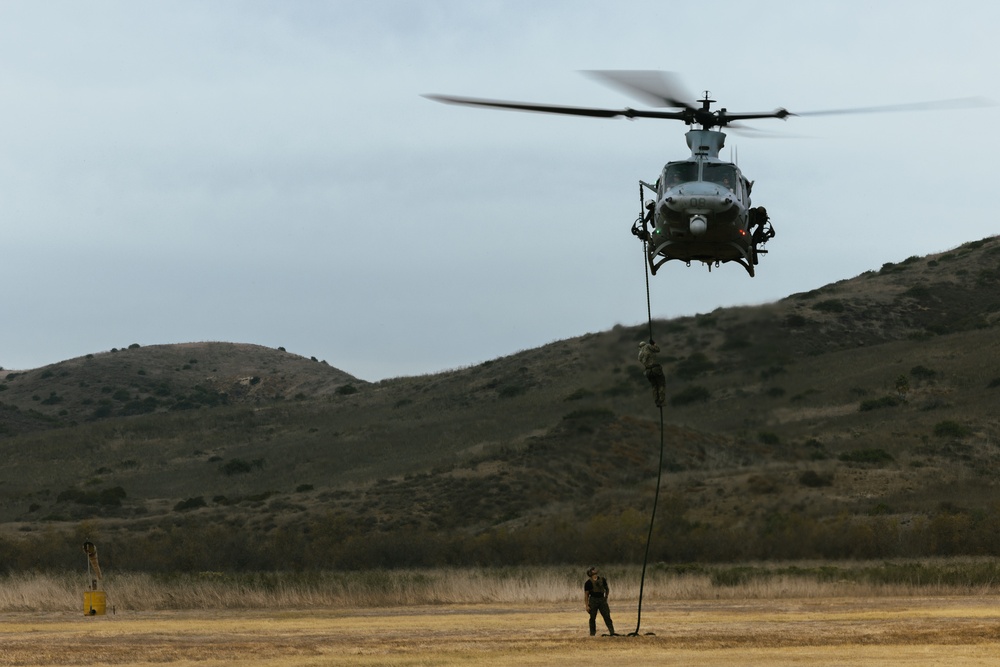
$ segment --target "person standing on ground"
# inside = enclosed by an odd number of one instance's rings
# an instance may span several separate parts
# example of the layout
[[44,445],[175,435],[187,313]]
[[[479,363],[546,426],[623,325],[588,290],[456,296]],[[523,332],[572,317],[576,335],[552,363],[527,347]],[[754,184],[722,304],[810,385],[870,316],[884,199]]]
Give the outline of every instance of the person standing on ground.
[[587,572],[588,578],[584,585],[584,593],[585,607],[589,615],[589,628],[591,637],[596,635],[596,616],[599,611],[611,636],[616,636],[610,613],[608,601],[610,590],[606,578],[600,575],[596,567],[591,567]]

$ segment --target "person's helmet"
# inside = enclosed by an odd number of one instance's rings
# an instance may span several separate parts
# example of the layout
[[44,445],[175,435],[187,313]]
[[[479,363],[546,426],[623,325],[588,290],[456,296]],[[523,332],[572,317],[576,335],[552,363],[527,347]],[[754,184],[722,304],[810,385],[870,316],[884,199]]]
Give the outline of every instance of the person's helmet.
[[592,576],[593,574],[597,573],[597,569],[596,567],[592,567],[587,570],[587,574],[588,576]]

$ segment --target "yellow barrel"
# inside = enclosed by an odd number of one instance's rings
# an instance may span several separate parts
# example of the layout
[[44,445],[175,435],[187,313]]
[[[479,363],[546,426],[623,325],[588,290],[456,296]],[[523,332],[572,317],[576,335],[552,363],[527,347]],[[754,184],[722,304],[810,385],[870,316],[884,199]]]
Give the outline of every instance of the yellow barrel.
[[84,614],[89,616],[106,614],[106,595],[105,591],[100,590],[84,591]]

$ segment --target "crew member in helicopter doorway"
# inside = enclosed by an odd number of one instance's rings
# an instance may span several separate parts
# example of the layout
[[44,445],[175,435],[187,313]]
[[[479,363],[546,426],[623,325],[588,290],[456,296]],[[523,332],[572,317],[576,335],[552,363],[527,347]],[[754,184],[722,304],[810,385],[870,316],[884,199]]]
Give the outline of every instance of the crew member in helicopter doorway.
[[584,585],[584,591],[585,607],[589,615],[589,628],[591,637],[596,635],[596,616],[599,611],[611,636],[616,636],[609,608],[608,599],[610,590],[606,578],[600,575],[596,567],[591,567],[587,572],[588,578]]
[[656,354],[660,352],[660,348],[651,340],[647,342],[645,341],[639,343],[639,350],[638,359],[644,368],[644,375],[650,383],[653,388],[655,400],[657,407],[663,407],[665,400],[665,378],[661,364],[657,360]]

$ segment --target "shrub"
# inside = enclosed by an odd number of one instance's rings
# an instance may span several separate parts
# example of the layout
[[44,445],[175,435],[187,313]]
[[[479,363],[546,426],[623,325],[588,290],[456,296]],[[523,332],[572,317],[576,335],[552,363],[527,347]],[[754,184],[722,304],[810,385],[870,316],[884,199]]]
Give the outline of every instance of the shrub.
[[748,487],[751,492],[758,495],[769,494],[777,492],[779,487],[775,479],[768,476],[760,475],[753,475],[748,478]]
[[563,421],[592,420],[609,421],[613,419],[615,415],[612,410],[605,408],[585,408],[570,412],[563,417]]
[[799,483],[805,486],[814,488],[828,486],[832,485],[833,479],[833,473],[828,473],[820,474],[813,470],[806,470],[799,476]]
[[758,441],[763,444],[774,445],[779,444],[780,440],[779,436],[772,432],[759,432],[757,436]]
[[689,380],[715,368],[715,364],[707,358],[705,354],[697,352],[691,355],[687,358],[677,363],[674,371],[677,376],[684,380]]
[[840,461],[855,463],[884,464],[894,461],[894,457],[883,449],[879,448],[872,448],[870,449],[861,449],[843,453],[838,457]]
[[679,407],[699,402],[707,402],[711,395],[709,389],[696,385],[692,385],[673,395],[670,399],[671,406]]
[[501,398],[512,398],[523,394],[527,391],[525,387],[517,385],[507,385],[502,387],[498,391],[498,396]]
[[799,328],[804,326],[809,322],[804,316],[797,314],[790,314],[785,319],[782,326],[789,328]]
[[173,508],[177,513],[208,506],[204,498],[205,497],[193,497],[177,503]]
[[571,401],[583,399],[593,395],[593,392],[589,390],[583,388],[579,388],[567,396],[564,400],[567,401]]
[[782,365],[773,365],[768,368],[761,371],[760,376],[762,380],[766,380],[771,378],[779,374],[786,372],[786,368]]
[[109,506],[120,506],[123,499],[126,498],[126,491],[120,486],[107,488],[99,492],[98,497],[98,504]]
[[357,388],[350,384],[346,384],[341,386],[336,389],[336,393],[340,395],[350,395],[358,392]]
[[940,437],[951,437],[960,438],[969,435],[970,431],[967,427],[957,422],[950,420],[946,420],[936,424],[933,428],[933,435]]
[[884,397],[862,401],[859,407],[859,411],[869,411],[882,408],[898,406],[901,402],[899,398],[895,396],[884,396]]
[[76,488],[71,488],[59,493],[57,497],[57,502],[73,502],[79,504],[88,505],[121,506],[121,500],[126,497],[126,493],[122,487],[119,486],[96,491],[87,492]]
[[110,417],[112,414],[112,410],[111,406],[106,404],[102,404],[97,407],[91,414],[89,418],[90,420],[94,420],[106,418]]
[[840,300],[834,299],[830,299],[821,301],[813,305],[813,309],[824,312],[836,313],[840,313],[844,312],[845,308],[844,304]]
[[232,459],[220,467],[223,473],[228,476],[239,474],[244,474],[252,472],[253,468],[252,464],[241,459]]

